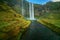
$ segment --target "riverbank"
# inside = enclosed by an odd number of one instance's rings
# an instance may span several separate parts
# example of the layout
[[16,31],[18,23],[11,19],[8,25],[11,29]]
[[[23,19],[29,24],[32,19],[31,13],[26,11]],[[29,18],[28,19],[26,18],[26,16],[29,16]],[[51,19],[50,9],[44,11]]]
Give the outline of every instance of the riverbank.
[[60,35],[60,20],[56,20],[48,19],[38,19],[37,21],[45,25],[53,31],[59,35]]

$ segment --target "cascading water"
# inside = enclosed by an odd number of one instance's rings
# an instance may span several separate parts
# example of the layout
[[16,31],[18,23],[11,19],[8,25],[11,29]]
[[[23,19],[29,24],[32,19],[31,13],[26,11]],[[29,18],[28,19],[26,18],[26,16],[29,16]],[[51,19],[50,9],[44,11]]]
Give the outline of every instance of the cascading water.
[[31,3],[29,3],[29,10],[30,20],[32,16],[31,13],[32,8],[31,7]]
[[22,14],[24,17],[24,10],[25,12],[24,7],[23,1],[25,0],[22,0]]
[[[29,2],[29,15],[31,17],[26,19],[35,20],[34,15],[34,4]],[[24,17],[25,11],[24,6],[25,8],[24,1],[25,0],[22,0],[22,14]]]
[[34,19],[34,5],[32,3],[32,19]]
[[29,8],[30,20],[35,20],[34,15],[34,4],[33,3],[29,3]]

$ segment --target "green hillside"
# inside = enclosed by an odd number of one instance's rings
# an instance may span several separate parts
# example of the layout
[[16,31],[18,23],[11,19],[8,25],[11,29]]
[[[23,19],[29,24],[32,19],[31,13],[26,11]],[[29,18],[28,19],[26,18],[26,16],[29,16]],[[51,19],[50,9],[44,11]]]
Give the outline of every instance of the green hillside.
[[0,3],[0,40],[15,40],[19,39],[21,34],[27,29],[31,22],[24,19],[24,17],[18,13],[14,11],[11,7],[4,3]]
[[47,27],[53,30],[53,31],[60,35],[60,7],[59,9],[60,5],[59,6],[60,2],[48,2],[47,4],[43,5],[44,7],[44,12],[41,12],[42,16],[41,14],[39,19],[38,20],[38,22],[39,22],[47,26],[49,26]]

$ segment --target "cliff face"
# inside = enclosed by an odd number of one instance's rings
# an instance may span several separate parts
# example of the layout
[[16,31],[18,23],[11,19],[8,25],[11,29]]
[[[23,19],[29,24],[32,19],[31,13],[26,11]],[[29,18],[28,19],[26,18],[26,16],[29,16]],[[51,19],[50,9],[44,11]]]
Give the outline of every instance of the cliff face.
[[[43,11],[44,12],[55,11],[59,11],[60,10],[59,6],[60,7],[59,3],[60,5],[60,2],[49,2],[43,5],[38,4],[34,4],[35,15],[39,16],[39,15],[43,15]],[[22,14],[22,0],[0,0],[0,2],[4,2],[9,5],[12,9],[21,14]],[[23,0],[23,6],[25,13],[24,11],[24,16],[30,17],[29,16],[29,2],[28,2],[25,0]],[[41,13],[42,13],[42,14],[41,14]]]

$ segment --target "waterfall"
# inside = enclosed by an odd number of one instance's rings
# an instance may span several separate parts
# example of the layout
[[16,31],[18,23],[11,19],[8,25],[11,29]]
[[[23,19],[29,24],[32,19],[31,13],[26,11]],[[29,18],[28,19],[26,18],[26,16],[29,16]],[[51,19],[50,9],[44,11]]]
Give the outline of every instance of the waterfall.
[[24,17],[24,10],[25,12],[24,7],[23,1],[25,0],[22,0],[22,14]]
[[30,20],[32,16],[31,13],[32,7],[31,9],[31,4],[29,2],[29,10]]
[[34,16],[34,4],[33,3],[29,3],[29,10],[30,20],[34,20],[35,19]]
[[34,19],[34,5],[32,3],[32,19]]

